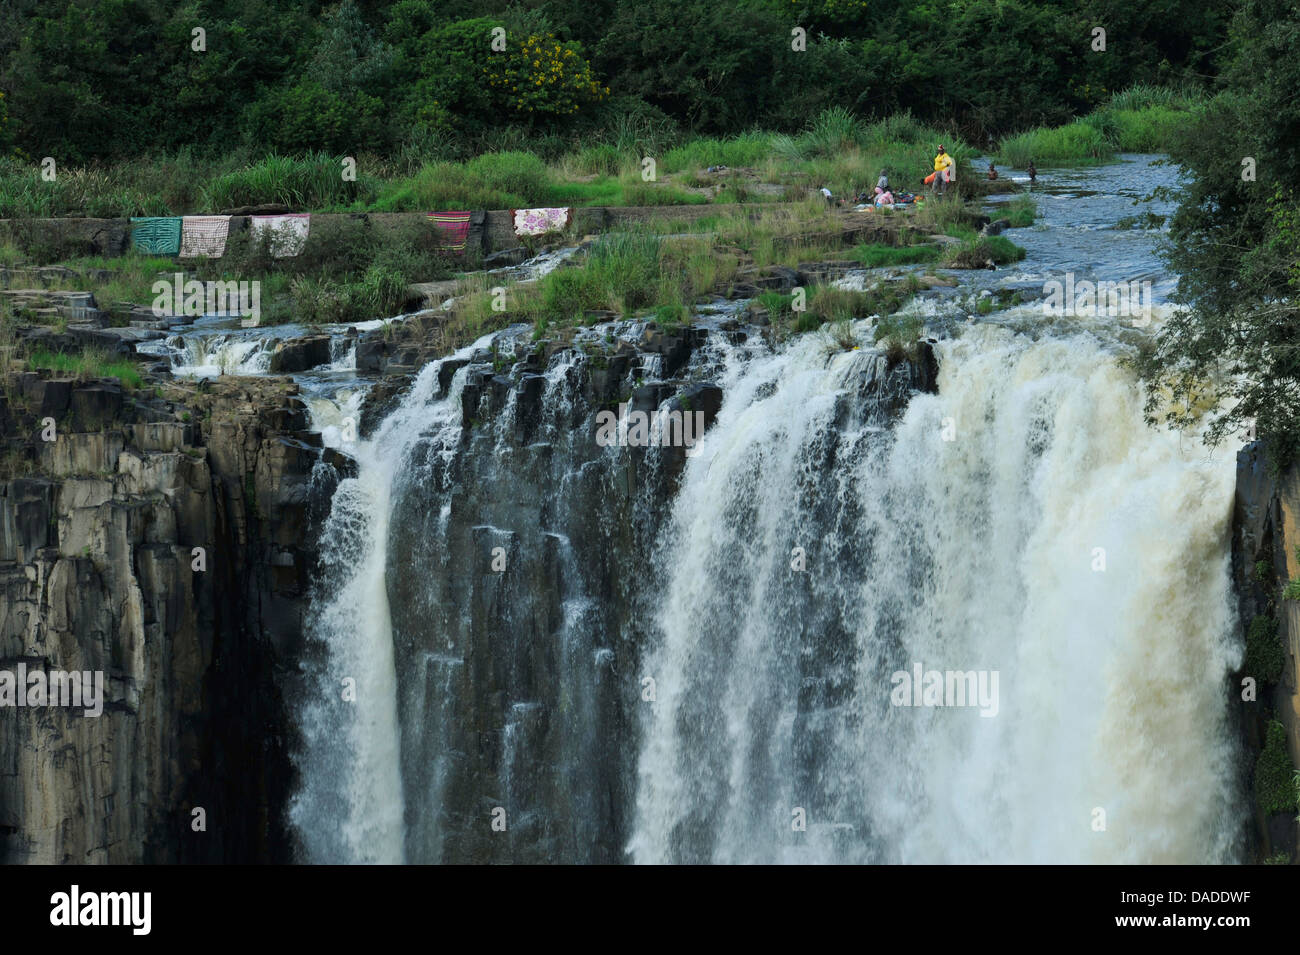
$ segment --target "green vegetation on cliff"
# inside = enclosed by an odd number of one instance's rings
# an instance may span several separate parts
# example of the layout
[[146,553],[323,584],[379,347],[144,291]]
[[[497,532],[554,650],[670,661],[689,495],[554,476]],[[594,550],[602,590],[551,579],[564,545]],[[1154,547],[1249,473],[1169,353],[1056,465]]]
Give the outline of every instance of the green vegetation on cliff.
[[1182,169],[1169,180],[1181,202],[1170,223],[1171,262],[1180,274],[1179,299],[1186,307],[1161,327],[1158,346],[1140,365],[1155,387],[1149,388],[1148,413],[1152,420],[1180,426],[1196,426],[1207,393],[1221,399],[1209,422],[1208,440],[1218,442],[1253,424],[1279,466],[1300,454],[1300,317],[1297,307],[1300,277],[1296,251],[1300,246],[1300,151],[1300,103],[1295,96],[1300,70],[1294,51],[1300,32],[1300,9],[1285,0],[1244,0],[1234,18],[1225,51],[1228,65],[1213,97],[1176,138],[1173,152]]
[[1264,746],[1257,759],[1255,767],[1255,794],[1260,809],[1266,814],[1295,811],[1300,797],[1297,791],[1296,772],[1287,748],[1287,738],[1285,729],[1279,721],[1271,721],[1268,726]]

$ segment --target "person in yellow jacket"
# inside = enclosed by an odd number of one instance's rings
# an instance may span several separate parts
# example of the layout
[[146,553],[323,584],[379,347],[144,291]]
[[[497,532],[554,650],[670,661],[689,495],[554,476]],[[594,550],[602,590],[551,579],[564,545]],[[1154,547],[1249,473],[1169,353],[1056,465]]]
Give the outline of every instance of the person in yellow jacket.
[[956,165],[954,160],[945,150],[942,144],[937,148],[937,154],[934,160],[934,169],[935,173],[933,183],[936,193],[942,195],[946,193],[948,184],[955,180]]

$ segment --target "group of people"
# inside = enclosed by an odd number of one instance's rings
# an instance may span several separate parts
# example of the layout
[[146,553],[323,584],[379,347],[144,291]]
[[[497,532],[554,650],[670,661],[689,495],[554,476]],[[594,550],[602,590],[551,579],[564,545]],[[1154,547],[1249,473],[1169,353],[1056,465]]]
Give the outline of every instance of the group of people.
[[[935,194],[941,196],[947,194],[949,185],[956,181],[956,162],[940,143],[934,161],[934,171],[923,180],[926,185],[931,185]],[[891,190],[886,170],[882,170],[874,190],[874,198],[864,193],[857,195],[858,204],[873,203],[877,206],[891,206],[900,201],[910,201],[913,197],[909,194],[896,194]],[[828,205],[833,205],[837,202],[830,189],[823,186],[820,190]],[[1031,159],[1026,169],[1031,183],[1036,182],[1037,171]],[[998,173],[994,164],[990,161],[987,173],[988,180],[998,180]]]

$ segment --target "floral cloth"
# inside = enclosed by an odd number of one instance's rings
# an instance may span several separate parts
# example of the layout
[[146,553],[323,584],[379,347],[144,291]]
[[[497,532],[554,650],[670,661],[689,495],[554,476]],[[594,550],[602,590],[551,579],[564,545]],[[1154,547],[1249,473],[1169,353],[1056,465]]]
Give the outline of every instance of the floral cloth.
[[515,235],[519,237],[537,236],[557,231],[563,231],[571,222],[571,209],[567,208],[512,209]]

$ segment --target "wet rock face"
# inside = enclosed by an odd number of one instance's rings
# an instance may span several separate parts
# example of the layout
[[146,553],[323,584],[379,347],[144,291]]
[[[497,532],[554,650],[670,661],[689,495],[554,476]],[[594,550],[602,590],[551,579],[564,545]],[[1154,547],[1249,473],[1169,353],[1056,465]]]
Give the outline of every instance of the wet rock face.
[[[289,788],[289,728],[279,696],[279,672],[292,665],[301,639],[302,590],[314,558],[313,534],[338,476],[322,459],[318,436],[307,433],[301,403],[282,381],[226,380],[171,401],[125,392],[115,379],[76,383],[23,375],[11,380],[3,410],[6,471],[0,478],[0,671],[102,671],[104,707],[99,717],[63,707],[0,707],[0,862],[220,862],[285,860],[289,851],[281,813]],[[41,441],[39,420],[49,415],[57,422],[56,441]],[[206,831],[194,831],[196,807],[206,811]]]
[[290,339],[279,343],[271,357],[269,371],[274,374],[297,373],[331,362],[330,338],[327,334],[294,339]]
[[[653,555],[687,461],[683,447],[604,447],[596,439],[601,411],[696,412],[712,428],[725,399],[704,332],[650,330],[635,346],[623,341],[573,346],[541,344],[504,362],[486,354],[455,371],[463,400],[457,426],[428,434],[403,464],[393,496],[387,555],[387,587],[396,659],[407,860],[413,862],[621,862],[630,832],[642,690],[641,655],[651,641],[657,591]],[[857,392],[844,395],[845,427],[868,418],[884,421],[932,378],[923,360],[889,366],[882,354]],[[504,810],[505,831],[491,828],[495,810]],[[651,375],[670,366],[673,378]]]
[[1275,719],[1283,725],[1287,752],[1292,765],[1300,766],[1300,603],[1277,598],[1282,588],[1300,573],[1300,469],[1294,465],[1277,475],[1267,462],[1264,445],[1256,441],[1238,453],[1233,522],[1232,565],[1234,582],[1239,601],[1239,616],[1247,650],[1241,670],[1233,677],[1231,689],[1240,700],[1244,678],[1256,680],[1256,699],[1238,702],[1238,723],[1249,758],[1240,769],[1243,789],[1250,794],[1254,821],[1247,836],[1257,861],[1282,856],[1295,863],[1300,841],[1295,812],[1265,814],[1254,795],[1256,765],[1264,746],[1269,723]]

